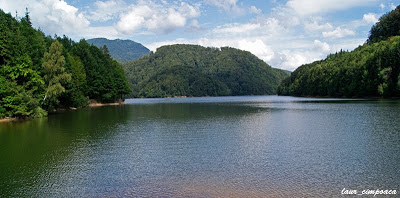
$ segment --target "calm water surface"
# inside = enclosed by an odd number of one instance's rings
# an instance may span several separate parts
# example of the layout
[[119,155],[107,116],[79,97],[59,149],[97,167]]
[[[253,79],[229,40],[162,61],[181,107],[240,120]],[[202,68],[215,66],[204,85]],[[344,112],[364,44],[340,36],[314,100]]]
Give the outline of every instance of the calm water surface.
[[285,196],[308,197],[325,197],[340,196],[341,189],[392,189],[400,192],[400,100],[346,100],[261,96],[251,97],[187,98],[181,99],[129,99],[126,105],[83,109],[51,115],[46,118],[20,122],[0,123],[0,197],[230,197],[276,197]]

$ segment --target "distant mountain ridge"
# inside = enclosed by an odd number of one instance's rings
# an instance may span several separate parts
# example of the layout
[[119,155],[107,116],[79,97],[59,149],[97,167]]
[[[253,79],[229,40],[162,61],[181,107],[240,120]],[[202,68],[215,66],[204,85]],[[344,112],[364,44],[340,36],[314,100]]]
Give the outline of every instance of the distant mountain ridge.
[[92,39],[88,39],[87,42],[96,46],[100,48],[106,45],[110,53],[111,57],[117,60],[124,62],[132,61],[140,58],[150,53],[150,50],[141,44],[133,41],[131,40],[123,40],[119,39],[113,40],[109,40],[105,38],[96,38]]

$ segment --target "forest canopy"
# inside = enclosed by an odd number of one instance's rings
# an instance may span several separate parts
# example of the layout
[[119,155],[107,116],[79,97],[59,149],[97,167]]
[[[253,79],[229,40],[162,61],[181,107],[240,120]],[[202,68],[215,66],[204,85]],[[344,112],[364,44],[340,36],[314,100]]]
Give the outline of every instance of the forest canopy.
[[76,43],[67,37],[56,37],[45,36],[43,32],[32,28],[28,11],[23,18],[17,19],[0,9],[0,114],[0,118],[7,117],[40,117],[46,115],[48,111],[61,108],[80,107],[88,105],[90,99],[102,102],[114,102],[130,92],[122,66],[116,61],[111,58],[106,47],[100,48],[90,45],[84,40]]
[[217,48],[208,48],[196,45],[190,45],[178,44],[158,48],[156,52],[134,61],[126,63],[123,65],[133,91],[131,96],[136,97],[163,97],[186,96],[215,96],[238,95],[255,95],[276,94],[277,89],[280,81],[289,75],[282,70],[273,68],[249,52],[227,47]]
[[278,94],[284,95],[303,96],[319,96],[342,97],[400,97],[400,30],[400,5],[396,9],[385,15],[380,18],[379,22],[372,27],[368,41],[363,45],[350,52],[341,51],[330,55],[324,60],[301,66],[292,73],[290,77],[286,78],[279,87]]

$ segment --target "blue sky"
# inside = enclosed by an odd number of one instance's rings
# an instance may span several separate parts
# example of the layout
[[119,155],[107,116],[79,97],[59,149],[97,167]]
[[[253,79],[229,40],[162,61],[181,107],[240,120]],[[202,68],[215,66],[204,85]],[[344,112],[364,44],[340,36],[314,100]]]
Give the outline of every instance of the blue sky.
[[88,0],[84,1],[72,0],[0,0],[0,8],[15,15],[16,11],[22,16],[28,6],[34,28],[39,28],[49,35],[66,35],[77,41],[83,38],[90,38],[103,37],[111,39],[130,39],[143,44],[151,50],[155,51],[159,46],[178,43],[196,44],[215,47],[230,46],[251,52],[272,66],[292,71],[302,64],[325,58],[328,54],[333,53],[342,49],[351,50],[364,43],[368,36],[369,30],[374,23],[378,21],[380,16],[392,10],[400,4],[400,0],[252,0],[248,1],[234,0],[190,0],[186,1],[172,0]]

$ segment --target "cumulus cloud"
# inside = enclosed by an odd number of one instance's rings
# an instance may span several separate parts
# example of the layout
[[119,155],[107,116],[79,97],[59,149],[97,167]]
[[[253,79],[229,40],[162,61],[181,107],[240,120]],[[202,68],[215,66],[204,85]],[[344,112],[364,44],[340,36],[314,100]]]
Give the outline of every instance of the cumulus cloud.
[[330,52],[330,47],[328,43],[319,41],[320,40],[314,40],[314,48],[316,51],[329,52]]
[[222,9],[227,12],[232,12],[236,14],[243,14],[244,12],[244,10],[240,7],[237,4],[238,0],[205,0],[205,3],[216,6],[217,7]]
[[351,30],[344,28],[342,29],[341,27],[337,27],[335,30],[331,31],[327,31],[322,33],[324,38],[343,38],[343,37],[355,35],[355,32]]
[[262,10],[257,8],[258,7],[252,6],[249,8],[250,13],[259,14],[263,13],[262,12]]
[[248,51],[255,55],[261,59],[267,62],[271,60],[273,58],[274,54],[274,52],[271,47],[266,45],[262,40],[258,39],[251,41],[252,40],[243,39],[238,41],[237,46],[240,49]]
[[68,34],[74,36],[77,30],[81,29],[85,29],[89,27],[90,23],[83,13],[79,11],[76,7],[70,5],[62,0],[14,0],[12,1],[1,1],[0,6],[4,11],[14,13],[17,11],[21,14],[25,12],[25,7],[29,8],[29,10],[32,22],[35,27],[39,27],[48,34]]
[[364,21],[369,24],[374,24],[379,21],[377,15],[372,13],[367,13],[369,14],[364,14],[363,17],[363,21]]
[[165,5],[160,5],[150,1],[141,1],[137,4],[131,5],[128,11],[120,15],[120,19],[116,25],[117,30],[124,34],[131,34],[143,28],[147,30],[164,33],[169,33],[179,27],[184,27],[188,19],[196,18],[200,16],[200,11],[197,5],[194,6],[181,1],[179,5],[170,5],[169,7]]
[[94,6],[93,7],[89,12],[87,18],[92,21],[100,21],[102,22],[111,20],[117,18],[120,12],[124,11],[126,9],[127,5],[123,0],[109,0],[107,1],[98,1],[94,2]]
[[280,68],[284,68],[289,70],[293,70],[297,67],[307,63],[313,62],[314,61],[318,59],[312,58],[312,57],[310,53],[304,52],[294,52],[289,50],[285,50],[280,53],[279,54]]
[[373,3],[377,2],[379,0],[323,0],[325,1],[317,0],[289,0],[286,5],[291,8],[298,13],[302,15],[310,15],[320,13],[326,13],[335,11],[344,10],[354,7]]
[[198,21],[197,19],[193,19],[189,24],[189,25],[185,30],[185,32],[191,33],[195,33],[202,32],[206,30],[206,28],[201,27],[201,26]]
[[[46,33],[51,35],[56,34],[61,35],[65,34],[73,38],[79,39],[83,37],[97,37],[101,36],[109,38],[124,37],[133,33],[142,33],[147,31],[166,34],[171,32],[178,28],[185,26],[190,19],[195,19],[200,16],[200,4],[191,4],[181,1],[168,2],[162,1],[140,0],[134,4],[128,4],[123,0],[102,0],[95,1],[91,7],[86,7],[85,10],[81,10],[69,4],[63,0],[14,0],[12,1],[0,1],[0,7],[7,12],[15,13],[16,10],[21,16],[25,11],[25,7],[28,7],[31,14],[32,23],[35,27],[39,27]],[[108,21],[115,21],[114,25],[109,24],[104,26],[93,26],[90,22],[106,22]],[[97,36],[93,32],[97,30],[107,30],[106,32],[98,31]]]
[[[292,71],[301,65],[310,63],[319,60],[324,59],[327,55],[333,51],[329,44],[325,42],[318,40],[314,40],[313,42],[307,41],[304,42],[301,47],[295,48],[285,48],[281,50],[275,52],[273,57],[268,63],[274,67],[275,67]],[[296,44],[296,46],[298,45],[300,44]]]
[[313,22],[307,22],[307,20],[304,24],[304,28],[305,30],[310,32],[317,31],[325,31],[332,30],[333,28],[333,26],[329,23],[320,24],[315,20],[311,21]]
[[236,36],[243,36],[252,37],[257,36],[278,37],[283,37],[287,32],[293,25],[288,25],[288,20],[284,20],[278,15],[279,19],[274,16],[264,17],[266,16],[261,16],[256,18],[258,19],[247,23],[230,23],[215,27],[212,31],[213,34],[219,36],[227,36],[231,37]]

